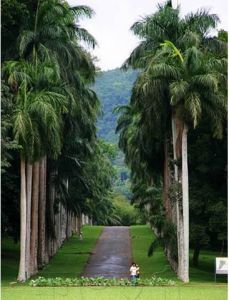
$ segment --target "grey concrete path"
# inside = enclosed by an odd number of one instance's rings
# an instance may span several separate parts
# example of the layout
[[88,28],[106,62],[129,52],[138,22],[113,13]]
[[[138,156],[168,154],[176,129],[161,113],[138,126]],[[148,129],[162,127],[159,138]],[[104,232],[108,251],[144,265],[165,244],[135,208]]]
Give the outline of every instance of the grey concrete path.
[[108,278],[124,278],[129,276],[129,270],[131,263],[132,256],[131,255],[131,242],[129,230],[129,227],[123,226],[111,226],[109,227],[105,227],[94,249],[93,248],[93,253],[89,259],[88,263],[85,268],[83,276],[88,277],[93,277],[102,276]]

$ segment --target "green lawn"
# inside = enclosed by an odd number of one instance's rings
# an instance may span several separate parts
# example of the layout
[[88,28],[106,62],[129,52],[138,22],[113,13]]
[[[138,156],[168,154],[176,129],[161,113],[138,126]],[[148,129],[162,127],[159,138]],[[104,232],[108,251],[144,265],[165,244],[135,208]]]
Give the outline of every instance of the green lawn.
[[132,253],[133,259],[140,267],[141,278],[148,278],[154,275],[161,277],[165,277],[169,279],[176,280],[176,277],[174,273],[171,269],[170,266],[164,256],[162,248],[158,248],[156,252],[154,253],[152,257],[148,257],[147,254],[149,247],[153,240],[154,236],[151,229],[147,226],[143,225],[137,226],[131,226],[130,229],[132,241]]
[[[54,277],[74,277],[80,275],[90,255],[90,253],[94,247],[97,240],[102,231],[103,226],[83,226],[83,241],[79,240],[78,237],[74,236],[64,243],[64,244],[55,256],[51,260],[49,264],[41,271],[39,272],[37,276]],[[2,239],[2,285],[5,286],[9,285],[10,282],[16,281],[18,269],[19,249],[19,245],[13,243],[11,239],[7,238],[8,239]]]
[[123,287],[96,287],[58,288],[33,288],[27,287],[3,288],[2,292],[3,292],[2,300],[53,300],[65,300],[63,299],[72,300],[131,300],[135,299],[142,300],[214,300],[227,300],[227,291],[226,287],[210,287],[212,286],[204,287],[196,286],[195,288],[191,287],[183,287],[179,286],[177,287]]
[[[13,244],[11,240],[7,239],[2,239],[2,300],[41,300],[45,299],[50,300],[62,300],[66,299],[71,300],[131,300],[135,299],[142,300],[227,300],[227,285],[224,283],[220,283],[220,277],[216,285],[214,282],[214,276],[212,272],[214,268],[214,258],[217,253],[203,252],[201,256],[200,265],[198,269],[191,269],[191,284],[184,285],[177,281],[177,285],[173,287],[71,287],[55,287],[34,288],[30,287],[26,284],[22,285],[18,284],[9,284],[10,282],[15,281],[18,269],[18,256],[19,250],[18,245]],[[86,226],[83,228],[84,240],[80,241],[74,236],[59,250],[57,255],[52,259],[50,263],[43,271],[38,274],[47,277],[61,276],[66,277],[73,277],[81,273],[85,264],[88,259],[89,253],[93,248],[99,235],[103,228],[99,226]],[[148,247],[153,237],[151,230],[146,226],[132,226],[131,229],[133,252],[134,258],[141,268],[141,272],[142,276],[147,277],[155,274],[161,277],[170,278],[176,280],[176,275],[172,272],[165,259],[162,249],[158,249],[153,257],[149,258],[147,256]]]
[[[138,226],[131,226],[132,248],[133,258],[139,265],[141,269],[141,277],[148,277],[154,275],[171,279],[178,281],[175,274],[171,269],[163,253],[163,249],[159,247],[155,252],[152,257],[148,258],[147,253],[148,249],[154,237],[154,235],[149,227],[145,225]],[[215,257],[221,255],[219,253],[208,251],[201,251],[200,254],[199,267],[192,267],[191,261],[192,255],[192,251],[190,251],[190,284],[204,283],[209,284],[215,284],[214,277]],[[225,283],[227,279],[225,275],[217,275],[217,283]]]

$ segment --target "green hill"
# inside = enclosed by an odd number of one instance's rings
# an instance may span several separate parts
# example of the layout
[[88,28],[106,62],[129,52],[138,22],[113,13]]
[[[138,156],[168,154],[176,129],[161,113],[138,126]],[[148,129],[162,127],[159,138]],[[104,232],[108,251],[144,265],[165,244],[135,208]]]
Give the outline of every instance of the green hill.
[[[97,94],[101,102],[102,114],[97,123],[98,135],[106,141],[113,144],[118,144],[118,136],[115,132],[116,125],[117,115],[113,113],[114,108],[120,105],[126,105],[129,101],[133,84],[136,79],[138,72],[134,70],[123,71],[119,69],[115,69],[100,73],[97,77],[95,84],[93,88]],[[119,149],[116,159],[112,162],[117,172],[117,178],[114,184],[114,190],[130,198],[130,190],[129,171],[124,162],[124,155]]]
[[103,115],[99,118],[97,126],[98,126],[98,135],[100,136],[108,142],[117,143],[119,137],[115,134],[116,122],[117,116],[113,112],[114,108],[119,105],[124,105],[128,103],[130,97],[131,91],[133,84],[136,79],[137,75],[137,71],[133,70],[123,71],[119,69],[115,69],[100,73],[97,77],[94,88],[101,102],[102,106]]

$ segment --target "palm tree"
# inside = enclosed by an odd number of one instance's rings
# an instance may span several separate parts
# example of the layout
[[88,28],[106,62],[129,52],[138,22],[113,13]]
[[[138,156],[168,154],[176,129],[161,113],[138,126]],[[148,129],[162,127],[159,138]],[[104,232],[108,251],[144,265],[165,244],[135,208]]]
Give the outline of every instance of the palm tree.
[[95,47],[96,43],[95,39],[85,29],[80,27],[79,23],[80,19],[86,17],[91,18],[94,13],[92,9],[86,6],[82,6],[70,7],[69,5],[58,0],[44,1],[39,0],[37,4],[35,23],[26,30],[22,31],[20,42],[20,56],[27,59],[30,57],[34,56],[34,52],[40,60],[44,59],[48,55],[56,57],[60,70],[62,79],[66,82],[76,84],[74,85],[78,88],[80,84],[80,78],[83,76],[88,79],[93,79],[95,71],[95,69],[90,56],[79,44],[80,40],[86,43],[90,46]]
[[[90,55],[77,43],[81,40],[93,46],[96,44],[95,39],[85,30],[76,24],[81,16],[91,17],[93,12],[89,7],[81,6],[70,8],[67,4],[56,0],[50,1],[42,1],[38,0],[33,24],[28,24],[28,29],[23,31],[20,38],[20,55],[28,61],[12,62],[7,64],[9,83],[18,94],[19,102],[25,101],[25,106],[22,110],[24,119],[19,120],[20,116],[16,115],[20,110],[15,111],[15,119],[22,127],[15,128],[15,133],[23,146],[24,160],[27,165],[27,175],[26,179],[27,185],[27,240],[26,251],[21,251],[22,263],[26,252],[26,267],[21,267],[19,273],[19,280],[23,280],[36,271],[37,243],[38,202],[37,193],[40,188],[39,215],[40,220],[39,241],[40,248],[38,257],[40,266],[43,266],[45,226],[44,221],[45,197],[46,168],[44,167],[47,152],[50,157],[57,157],[62,146],[61,129],[67,117],[74,121],[75,115],[82,111],[83,118],[82,128],[88,125],[88,135],[90,130],[95,131],[94,121],[97,102],[93,100],[94,94],[86,88],[84,82],[88,82],[94,78],[95,69]],[[30,214],[31,208],[33,212],[32,225],[32,245],[29,240],[30,224]],[[22,138],[23,134],[22,130],[25,130],[30,139]],[[28,258],[31,247],[32,259]],[[20,93],[24,83],[24,94]],[[31,273],[28,269],[30,259]],[[32,173],[35,177],[32,185]],[[37,159],[39,163],[32,165]],[[88,124],[84,121],[89,119]],[[23,237],[22,247],[25,239]],[[28,122],[23,125],[23,121]],[[60,85],[60,77],[62,82]],[[69,112],[67,115],[67,107]],[[26,219],[22,217],[22,221]]]
[[[190,14],[183,19],[179,19],[179,9],[172,9],[170,0],[163,6],[159,6],[158,12],[135,23],[131,28],[135,34],[141,38],[141,42],[124,64],[124,68],[131,66],[135,68],[145,68],[135,85],[136,91],[136,96],[133,104],[141,114],[143,123],[140,127],[143,127],[145,123],[152,124],[151,127],[157,128],[158,120],[163,120],[164,125],[165,142],[170,130],[169,119],[173,120],[172,124],[174,157],[174,178],[176,183],[178,181],[176,194],[179,201],[179,189],[182,182],[182,195],[187,201],[188,196],[188,178],[178,173],[178,164],[182,163],[182,168],[187,175],[187,152],[185,148],[187,133],[187,124],[183,120],[189,119],[189,124],[192,121],[195,127],[198,122],[201,114],[201,110],[205,110],[214,115],[212,122],[219,128],[221,123],[214,112],[213,108],[214,97],[216,104],[219,99],[215,94],[217,90],[215,82],[217,80],[213,74],[209,75],[209,80],[210,92],[212,99],[211,104],[205,100],[201,108],[199,99],[195,93],[190,94],[186,104],[179,105],[178,108],[172,101],[170,106],[170,100],[172,95],[173,102],[176,97],[173,93],[175,93],[176,86],[175,82],[179,79],[184,92],[182,76],[189,72],[188,67],[184,68],[184,64],[182,61],[182,67],[174,61],[178,57],[181,61],[191,59],[190,65],[196,56],[195,50],[200,45],[209,52],[212,47],[219,48],[220,43],[215,39],[210,38],[206,33],[217,25],[218,19],[217,15],[209,15],[205,10],[200,10],[195,14]],[[188,236],[185,237],[185,247],[183,243],[184,238],[179,235],[180,229],[183,225],[178,203],[177,200],[176,218],[172,217],[173,220],[177,219],[178,243],[178,256],[180,260],[178,266],[178,275],[183,281],[188,281]],[[186,209],[185,222],[186,229],[188,229],[188,215],[187,211],[188,205],[184,200]],[[170,49],[170,60],[174,62],[169,64],[168,61],[163,59],[168,53],[168,49]],[[207,83],[201,82],[205,87],[205,96],[201,95],[201,99],[206,96],[206,89]],[[218,112],[222,113],[222,102],[218,107]],[[189,80],[193,80],[194,73],[188,73],[190,77]],[[184,248],[181,249],[181,242],[185,249],[186,253],[184,259]],[[202,79],[207,79],[199,76],[199,87]],[[201,67],[197,70],[200,72],[197,76],[202,75]],[[202,66],[206,65],[201,58]],[[184,117],[176,116],[184,113]],[[203,75],[207,74],[206,68],[204,72]],[[183,155],[183,160],[178,159]],[[187,103],[191,104],[187,109]],[[195,70],[196,65],[192,64]],[[182,257],[180,254],[182,250]]]
[[[52,142],[47,150],[55,157],[60,152],[61,146],[61,127],[59,121],[61,112],[66,110],[65,106],[66,102],[64,95],[56,92],[45,89],[41,82],[51,82],[50,73],[51,69],[55,74],[55,69],[51,67],[50,62],[39,64],[37,72],[34,72],[34,64],[22,61],[17,62],[9,62],[4,66],[5,75],[8,79],[8,83],[16,91],[16,106],[13,115],[13,120],[14,136],[21,147],[21,256],[18,280],[23,281],[30,275],[29,264],[30,259],[27,255],[26,248],[30,247],[30,228],[28,228],[30,223],[30,214],[31,200],[32,192],[31,179],[31,168],[28,167],[28,171],[27,176],[30,176],[30,180],[26,182],[26,167],[26,163],[30,164],[34,161],[38,160],[43,153],[44,147],[48,142],[44,138],[44,132],[46,132],[46,139]],[[32,183],[36,188],[40,185],[36,181],[38,170],[34,170],[35,177]],[[32,195],[36,203],[38,203],[37,196],[37,188]],[[35,231],[37,231],[37,218],[36,213],[32,225],[35,221]],[[34,245],[37,243],[34,236],[33,241]],[[34,261],[37,259],[34,256]]]
[[[188,171],[187,148],[187,141],[188,127],[192,124],[195,129],[203,113],[211,117],[211,121],[215,126],[215,134],[222,135],[222,125],[225,118],[226,110],[226,100],[223,94],[219,92],[218,85],[221,74],[217,74],[213,66],[215,59],[208,56],[199,49],[197,43],[188,48],[183,54],[177,49],[173,43],[166,41],[163,46],[168,52],[166,64],[162,68],[174,68],[175,79],[170,77],[169,84],[171,98],[172,114],[172,127],[175,165],[175,181],[181,183],[182,193],[182,203],[177,202],[177,228],[179,228],[178,239],[178,247],[180,247],[178,264],[180,267],[179,272],[179,276],[185,279],[183,280],[188,282],[189,246],[189,208],[188,185]],[[161,63],[152,67],[160,71]],[[156,77],[158,76],[155,70],[152,70],[153,76]],[[174,63],[174,57],[178,57],[179,62]]]

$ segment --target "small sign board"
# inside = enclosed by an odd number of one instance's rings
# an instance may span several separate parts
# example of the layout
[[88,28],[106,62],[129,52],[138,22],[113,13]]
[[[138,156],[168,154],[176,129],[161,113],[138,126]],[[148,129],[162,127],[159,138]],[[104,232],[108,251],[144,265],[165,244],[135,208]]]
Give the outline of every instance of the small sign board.
[[226,257],[216,257],[216,268],[215,273],[218,274],[228,274],[228,258]]

